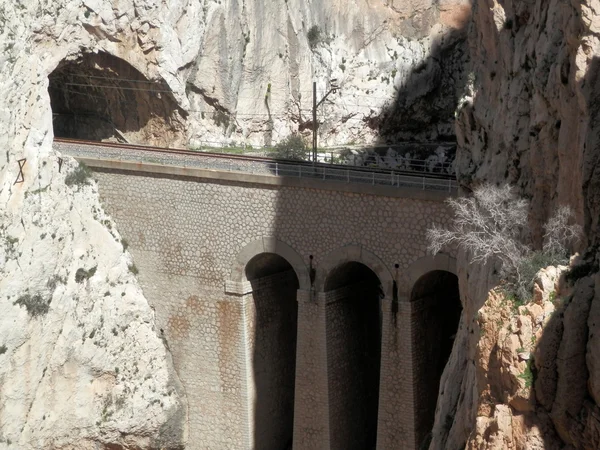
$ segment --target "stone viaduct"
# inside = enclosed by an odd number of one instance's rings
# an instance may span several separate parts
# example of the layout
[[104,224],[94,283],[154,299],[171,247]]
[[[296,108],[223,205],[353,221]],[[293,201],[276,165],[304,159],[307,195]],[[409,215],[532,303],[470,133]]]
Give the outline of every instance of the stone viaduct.
[[441,373],[450,353],[461,311],[454,258],[450,255],[427,255],[425,229],[433,222],[445,224],[449,217],[444,193],[230,172],[80,157],[95,173],[104,206],[127,241],[139,272],[138,278],[156,314],[157,324],[169,347],[189,403],[189,449],[325,450],[380,449],[417,449],[427,440],[434,414]]

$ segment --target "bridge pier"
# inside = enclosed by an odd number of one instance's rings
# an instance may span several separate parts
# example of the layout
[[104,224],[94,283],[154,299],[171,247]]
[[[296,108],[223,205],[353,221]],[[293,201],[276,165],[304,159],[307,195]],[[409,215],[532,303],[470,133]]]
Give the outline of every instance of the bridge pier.
[[314,292],[307,290],[298,290],[298,321],[296,379],[293,450],[329,450],[330,446],[328,383],[327,371],[326,330],[326,300],[324,294],[318,295],[313,299]]
[[[330,322],[334,315],[339,315],[345,292],[339,291],[316,293],[316,301],[311,302],[309,291],[298,290],[298,331],[294,435],[294,450],[322,449],[327,450],[353,448],[352,431],[361,430],[360,425],[355,429],[344,427],[348,420],[344,397],[356,395],[356,390],[346,383],[352,375],[343,350],[352,351],[351,346],[335,328],[341,328]],[[416,413],[419,405],[419,377],[426,366],[427,354],[419,358],[414,343],[418,336],[418,321],[423,312],[423,308],[412,304],[405,298],[395,303],[391,298],[383,298],[382,303],[381,364],[376,449],[381,450],[413,450],[418,448],[419,442]],[[410,355],[417,356],[415,365]]]
[[327,374],[329,389],[329,412],[330,448],[338,450],[360,450],[374,446],[376,440],[377,414],[377,407],[379,400],[380,329],[380,314],[378,294],[373,285],[352,284],[320,294],[326,304],[327,334]]
[[386,297],[382,302],[382,339],[380,393],[378,416],[377,450],[413,450],[417,448],[415,437],[415,418],[414,409],[416,392],[415,387],[416,383],[413,367],[413,339],[415,320],[412,305],[406,298],[400,298],[396,301]]
[[243,363],[246,378],[243,391],[244,402],[247,410],[245,448],[252,448],[268,450],[278,450],[292,444],[294,403],[297,323],[297,309],[296,294],[298,287],[298,281],[295,273],[286,261],[274,254],[263,253],[252,259],[245,268],[248,277],[251,290],[244,295],[242,300],[244,339],[243,345],[245,352]]

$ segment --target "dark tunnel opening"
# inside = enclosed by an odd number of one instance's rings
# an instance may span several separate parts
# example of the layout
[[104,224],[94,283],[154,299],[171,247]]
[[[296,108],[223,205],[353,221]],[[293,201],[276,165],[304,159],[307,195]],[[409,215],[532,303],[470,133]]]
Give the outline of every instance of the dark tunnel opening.
[[183,118],[186,114],[179,107],[166,83],[148,80],[144,75],[126,61],[106,53],[87,53],[74,60],[63,60],[49,76],[49,92],[53,117],[53,128],[55,137],[101,141],[124,142],[149,145],[171,146],[175,143],[183,143]]
[[254,314],[249,314],[254,333],[253,370],[255,393],[254,416],[254,448],[268,450],[286,450],[291,447],[293,435],[293,422],[295,382],[297,326],[297,307],[296,295],[299,284],[297,276],[291,265],[282,257],[272,253],[262,253],[251,259],[246,266],[246,276],[252,285]]
[[376,447],[379,398],[381,347],[381,300],[383,296],[380,280],[374,272],[363,264],[356,262],[348,262],[337,267],[328,276],[325,285],[327,300],[327,360],[329,379],[329,399],[331,448],[357,449],[372,449]]
[[419,278],[413,287],[411,295],[414,310],[418,312],[416,317],[417,331],[413,337],[413,354],[417,357],[416,370],[417,389],[415,411],[416,434],[417,442],[420,446],[428,439],[433,425],[441,377],[445,367],[450,357],[462,310],[457,276],[447,271],[436,270],[428,273]]

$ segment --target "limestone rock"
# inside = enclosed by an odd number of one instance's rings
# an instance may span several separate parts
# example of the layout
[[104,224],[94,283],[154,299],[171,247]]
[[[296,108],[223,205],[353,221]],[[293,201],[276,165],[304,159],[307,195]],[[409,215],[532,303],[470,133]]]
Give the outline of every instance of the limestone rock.
[[[150,2],[143,8],[124,5],[118,17],[109,2],[56,2],[51,4],[34,1],[25,3],[3,2],[0,6],[0,121],[4,131],[0,136],[3,151],[0,162],[0,344],[0,449],[180,448],[186,441],[186,411],[185,398],[171,363],[170,356],[154,325],[154,316],[132,272],[134,262],[124,248],[114,222],[103,213],[94,182],[76,168],[77,164],[52,152],[52,119],[47,77],[61,59],[82,49],[97,51],[96,40],[102,38],[115,51],[119,42],[124,50],[128,46],[120,32],[127,17],[147,17],[147,10],[153,9]],[[147,60],[143,53],[132,52],[128,57],[134,65]],[[18,159],[23,165],[20,175]]]
[[86,180],[79,186],[65,185],[65,176],[76,170],[76,163],[65,161],[59,174],[56,158],[41,158],[40,166],[50,166],[28,191],[22,192],[20,202],[14,202],[15,210],[2,211],[0,231],[0,308],[2,312],[0,323],[0,447],[25,449],[44,448],[96,449],[100,445],[177,448],[185,442],[185,399],[170,361],[170,356],[154,327],[154,316],[130,269],[133,263],[129,254],[123,252],[123,245],[112,220],[102,212],[93,180]]
[[[598,447],[600,426],[598,405],[589,399],[596,399],[598,382],[595,342],[598,274],[577,279],[568,278],[573,285],[563,281],[567,267],[540,269],[536,282],[542,304],[532,303],[516,307],[500,293],[491,290],[477,316],[479,335],[465,341],[466,348],[460,357],[469,353],[469,348],[476,348],[474,359],[475,373],[458,369],[460,362],[455,360],[446,370],[445,377],[458,379],[461,385],[475,385],[475,396],[468,392],[472,403],[452,402],[453,392],[445,392],[439,401],[431,449],[444,448],[444,444],[462,434],[468,448],[563,448],[566,444],[576,448],[593,449]],[[455,417],[465,418],[476,426],[471,433],[464,424],[455,420],[449,430],[441,426],[439,412],[451,407],[455,408]]]
[[594,278],[594,298],[592,299],[587,324],[589,334],[587,343],[586,356],[587,367],[590,373],[589,384],[590,393],[596,404],[600,404],[600,345],[599,341],[600,337],[600,274],[596,274]]
[[[501,291],[491,290],[485,302],[472,320],[474,332],[456,336],[465,340],[463,353],[453,354],[442,378],[455,379],[457,384],[472,387],[468,391],[469,402],[453,400],[453,394],[449,388],[444,389],[444,396],[439,399],[431,449],[452,448],[517,448],[521,449],[538,448],[560,448],[562,440],[558,438],[549,414],[555,402],[559,377],[556,356],[562,341],[562,325],[556,329],[555,305],[548,299],[552,291],[556,303],[565,293],[557,282],[567,267],[542,269],[537,275],[537,285],[541,295],[542,305],[532,302],[524,306],[515,306]],[[443,411],[447,408],[455,408],[455,419],[449,430],[441,421]],[[471,355],[473,371],[463,370],[455,358],[466,360],[465,355]],[[467,284],[468,293],[478,292],[481,296],[483,286],[480,280],[478,284],[472,283]],[[474,429],[469,428],[469,424],[476,424]]]
[[555,399],[551,411],[551,416],[558,432],[563,440],[570,444],[576,444],[571,436],[571,429],[575,427],[573,418],[577,416],[587,394],[587,386],[588,374],[586,364],[586,346],[588,337],[587,322],[589,314],[591,301],[594,295],[594,286],[592,278],[586,277],[578,281],[575,287],[573,299],[568,304],[564,313],[564,329],[561,342],[557,356],[557,371],[558,379]]
[[[463,68],[467,59],[465,37],[470,8],[467,0],[447,0],[441,3],[413,1],[374,6],[365,0],[341,1],[307,5],[303,0],[240,4],[234,1],[206,2],[198,0],[169,2],[89,1],[78,4],[63,0],[46,7],[35,1],[20,9],[9,5],[3,6],[5,20],[18,25],[20,36],[36,43],[29,51],[34,58],[43,57],[40,81],[52,73],[50,91],[56,111],[55,124],[69,120],[69,114],[79,114],[78,124],[88,120],[86,134],[107,139],[122,136],[134,143],[199,147],[246,143],[269,146],[291,134],[311,129],[312,83],[316,80],[319,99],[324,96],[334,78],[340,88],[319,108],[320,144],[325,145],[384,141],[388,139],[427,140],[446,139],[454,135],[454,110],[466,79]],[[5,28],[5,38],[11,47],[2,58],[19,68],[26,43]],[[107,65],[107,55],[130,65]],[[76,106],[83,100],[87,106],[85,118]],[[120,109],[130,109],[129,118],[120,117]],[[65,63],[80,67],[65,73]],[[116,87],[127,102],[114,96]],[[311,28],[317,30],[314,38],[308,39]]]
[[[53,127],[102,139],[118,139],[138,143],[182,146],[245,140],[257,144],[273,143],[294,131],[309,130],[312,80],[317,80],[320,96],[328,89],[327,80],[337,78],[341,89],[324,104],[319,115],[322,144],[377,141],[382,130],[394,137],[430,140],[453,135],[455,101],[465,81],[462,69],[467,57],[464,35],[469,9],[464,0],[433,2],[413,1],[374,6],[365,0],[327,2],[323,5],[301,1],[273,2],[118,0],[0,2],[0,147],[0,330],[0,448],[36,449],[179,448],[186,444],[186,406],[166,345],[155,326],[153,314],[134,277],[134,264],[113,222],[102,210],[94,182],[85,178],[73,161],[52,151]],[[315,25],[321,38],[309,43],[308,31]]]
[[[548,269],[534,285],[534,303],[527,306],[535,345],[530,349],[533,362],[535,409],[518,415],[512,403],[512,438],[495,437],[499,428],[494,406],[487,403],[495,388],[498,394],[493,401],[504,405],[511,394],[504,389],[514,387],[507,378],[519,364],[506,352],[502,363],[488,360],[495,345],[502,349],[505,341],[496,339],[501,336],[509,342],[508,351],[514,348],[514,334],[519,327],[500,333],[489,323],[502,320],[499,311],[494,314],[484,308],[478,313],[465,307],[466,321],[484,324],[481,338],[473,337],[466,342],[470,349],[478,348],[479,356],[472,364],[481,369],[477,378],[467,371],[446,375],[461,380],[461,385],[476,383],[479,396],[469,405],[458,403],[446,404],[453,396],[446,394],[437,406],[440,411],[455,407],[457,416],[478,409],[477,419],[472,417],[471,425],[478,425],[468,439],[472,448],[484,448],[492,440],[523,448],[598,448],[596,407],[598,403],[597,308],[598,282],[591,283],[598,266],[597,244],[600,240],[600,167],[598,101],[600,97],[598,64],[600,19],[596,0],[565,2],[555,1],[475,2],[469,35],[472,74],[458,107],[456,129],[458,143],[457,166],[459,181],[469,189],[483,182],[510,183],[518,187],[520,194],[531,200],[531,235],[534,245],[541,246],[544,223],[558,205],[568,204],[575,210],[577,222],[584,225],[585,234],[579,249],[589,246],[584,261],[575,262],[571,282],[575,284],[571,292],[556,274],[564,269]],[[444,432],[440,416],[434,428],[440,433],[430,449],[443,449],[445,440],[461,432],[467,438],[464,424]],[[465,300],[479,305],[488,296],[471,283],[461,280],[461,294]],[[470,277],[481,275],[469,268],[466,258],[459,262]],[[515,427],[515,417],[521,417],[524,426]],[[491,295],[485,305],[494,305]],[[457,361],[450,371],[462,366]]]

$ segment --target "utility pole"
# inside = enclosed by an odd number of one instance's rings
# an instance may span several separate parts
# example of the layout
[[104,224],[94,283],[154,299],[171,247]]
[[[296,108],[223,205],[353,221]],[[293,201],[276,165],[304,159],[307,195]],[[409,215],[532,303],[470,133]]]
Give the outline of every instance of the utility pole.
[[317,109],[326,99],[331,93],[336,93],[337,89],[340,89],[337,85],[337,79],[330,79],[330,89],[317,104],[316,81],[313,81],[313,131],[312,154],[312,160],[314,166],[317,162],[317,133],[318,129],[317,114]]
[[313,165],[317,164],[316,163],[317,153],[317,127],[318,129],[317,120],[317,106],[316,81],[313,81],[313,127],[312,151],[312,157]]

